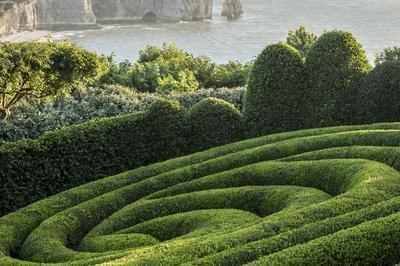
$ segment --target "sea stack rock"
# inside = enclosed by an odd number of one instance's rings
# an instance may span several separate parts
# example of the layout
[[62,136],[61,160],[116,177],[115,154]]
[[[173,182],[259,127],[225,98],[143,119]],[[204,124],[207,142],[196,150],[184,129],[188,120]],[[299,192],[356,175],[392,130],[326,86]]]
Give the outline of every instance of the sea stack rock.
[[241,0],[225,0],[223,4],[222,16],[224,16],[231,20],[232,19],[236,19],[240,17],[243,13],[243,8],[241,2]]

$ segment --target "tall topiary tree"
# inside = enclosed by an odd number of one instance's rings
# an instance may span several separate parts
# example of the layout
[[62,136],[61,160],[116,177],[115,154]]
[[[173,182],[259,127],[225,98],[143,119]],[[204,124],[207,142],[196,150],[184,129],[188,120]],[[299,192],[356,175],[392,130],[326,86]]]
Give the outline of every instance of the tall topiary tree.
[[42,98],[54,95],[73,86],[89,80],[102,73],[105,66],[105,61],[94,53],[89,52],[66,41],[58,43],[48,42],[41,43],[34,41],[30,42],[13,43],[7,42],[0,43],[0,119],[6,119],[10,116],[10,111],[18,102],[27,97]]
[[385,122],[396,122],[400,121],[400,59],[395,60],[391,60],[384,62],[382,62],[378,65],[368,74],[363,83],[361,95],[359,112],[361,120],[359,121],[362,123]]
[[306,66],[309,82],[306,97],[309,109],[307,114],[309,127],[335,125],[347,124],[357,121],[357,117],[355,117],[356,102],[359,95],[360,87],[362,79],[371,69],[364,50],[351,33],[340,31],[331,31],[323,34],[311,48],[307,55],[306,62]]
[[244,107],[245,117],[252,131],[250,135],[260,135],[275,132],[293,130],[302,127],[302,112],[303,104],[302,96],[304,88],[304,63],[298,51],[290,45],[283,43],[278,43],[266,47],[256,60],[249,76],[248,89],[245,98]]
[[238,109],[237,109],[231,104],[223,100],[215,98],[206,98],[192,107],[189,112],[189,118],[191,122],[192,128],[191,140],[192,150],[204,150],[208,148],[230,143],[241,139],[242,135],[242,115]]

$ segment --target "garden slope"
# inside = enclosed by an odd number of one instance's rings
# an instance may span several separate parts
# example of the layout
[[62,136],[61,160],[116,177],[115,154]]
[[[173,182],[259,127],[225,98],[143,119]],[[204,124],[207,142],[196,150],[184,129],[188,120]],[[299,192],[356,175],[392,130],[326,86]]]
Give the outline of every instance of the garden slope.
[[87,265],[102,263],[106,265],[163,264],[233,265],[252,264],[298,264],[302,265],[329,264],[397,264],[400,260],[400,123],[392,123],[352,127],[342,127],[308,130],[272,135],[240,142],[140,168],[65,191],[0,218],[0,260],[2,265],[32,265],[46,263],[52,264]]

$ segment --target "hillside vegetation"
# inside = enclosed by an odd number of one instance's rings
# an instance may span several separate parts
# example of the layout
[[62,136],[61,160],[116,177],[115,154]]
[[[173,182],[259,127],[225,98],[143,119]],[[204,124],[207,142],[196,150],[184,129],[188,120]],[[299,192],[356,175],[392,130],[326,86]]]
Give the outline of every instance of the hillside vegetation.
[[245,264],[278,265],[355,264],[390,265],[400,262],[400,146],[400,123],[388,123],[307,130],[271,135],[235,143],[187,156],[143,167],[65,191],[0,218],[0,261],[6,265],[32,265],[46,263],[62,263],[70,265],[92,265],[96,263],[107,265],[137,264],[238,265]]

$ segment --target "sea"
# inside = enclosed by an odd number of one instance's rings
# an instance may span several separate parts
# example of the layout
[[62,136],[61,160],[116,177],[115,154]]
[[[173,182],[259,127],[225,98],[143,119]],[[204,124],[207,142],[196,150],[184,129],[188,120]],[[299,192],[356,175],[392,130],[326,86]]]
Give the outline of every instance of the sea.
[[337,29],[352,32],[363,47],[372,63],[375,56],[385,48],[393,46],[400,46],[400,0],[242,0],[244,14],[240,19],[230,21],[221,16],[222,0],[214,0],[213,19],[200,22],[161,22],[150,24],[140,23],[113,25],[100,25],[101,28],[94,30],[70,31],[58,32],[52,35],[56,39],[69,39],[83,47],[103,55],[114,53],[116,61],[137,60],[139,51],[149,45],[156,45],[160,46],[164,43],[174,43],[179,47],[195,55],[203,55],[209,57],[218,63],[225,63],[231,60],[237,60],[243,63],[255,59],[265,46],[285,40],[289,30],[294,30],[300,26],[305,26],[307,30],[319,35],[326,31]]

